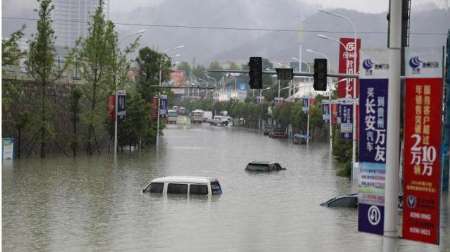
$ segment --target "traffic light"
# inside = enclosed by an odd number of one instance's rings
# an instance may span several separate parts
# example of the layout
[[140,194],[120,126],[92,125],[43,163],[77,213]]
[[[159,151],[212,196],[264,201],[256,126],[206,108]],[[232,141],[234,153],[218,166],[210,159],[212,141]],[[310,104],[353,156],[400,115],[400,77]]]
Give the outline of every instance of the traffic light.
[[327,59],[321,58],[318,58],[314,59],[314,85],[313,83],[314,90],[319,91],[326,91],[327,89]]
[[250,57],[249,64],[249,76],[250,82],[249,80],[249,85],[251,89],[262,89],[262,58],[260,57]]

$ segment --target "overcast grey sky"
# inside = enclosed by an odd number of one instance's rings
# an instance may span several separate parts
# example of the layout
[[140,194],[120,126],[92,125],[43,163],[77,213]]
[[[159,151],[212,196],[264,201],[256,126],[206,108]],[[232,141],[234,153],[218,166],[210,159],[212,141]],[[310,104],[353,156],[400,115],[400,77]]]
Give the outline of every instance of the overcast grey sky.
[[[299,0],[300,2],[304,2],[309,4],[316,5],[323,8],[342,8],[355,10],[363,12],[376,13],[383,12],[387,12],[389,0]],[[128,11],[142,6],[156,5],[165,0],[125,0],[127,1],[119,0],[110,0],[111,6],[111,11],[115,12],[120,11]],[[440,8],[448,8],[450,0],[412,0],[413,7],[417,8],[421,8],[433,3]],[[214,1],[212,0],[204,0],[207,1]]]

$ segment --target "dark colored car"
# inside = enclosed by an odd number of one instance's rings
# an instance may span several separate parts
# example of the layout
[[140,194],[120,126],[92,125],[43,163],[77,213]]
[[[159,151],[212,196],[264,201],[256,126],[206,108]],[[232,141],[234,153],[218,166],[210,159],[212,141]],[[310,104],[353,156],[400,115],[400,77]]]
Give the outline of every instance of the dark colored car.
[[283,168],[280,164],[275,162],[261,161],[252,161],[254,162],[250,162],[246,167],[247,172],[248,171],[257,172],[268,172],[275,171],[284,170],[287,168]]
[[288,136],[286,132],[286,129],[279,128],[275,128],[277,129],[274,129],[269,133],[269,137],[274,138],[287,138]]
[[272,130],[272,128],[270,127],[265,127],[263,133],[265,135],[269,135],[269,134]]

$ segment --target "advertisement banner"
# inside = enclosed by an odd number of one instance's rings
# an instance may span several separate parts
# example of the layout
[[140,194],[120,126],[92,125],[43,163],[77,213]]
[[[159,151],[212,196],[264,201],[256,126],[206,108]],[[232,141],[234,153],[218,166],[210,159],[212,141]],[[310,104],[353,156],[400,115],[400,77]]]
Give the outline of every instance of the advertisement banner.
[[407,77],[414,78],[420,78],[429,77],[431,78],[442,77],[442,47],[426,47],[424,48],[407,48],[405,52],[406,56],[405,63],[405,73]]
[[339,107],[339,111],[340,127],[341,137],[345,139],[350,140],[352,139],[353,121],[353,106],[350,100],[349,102],[346,101],[340,101]]
[[384,199],[385,177],[386,147],[387,107],[388,79],[360,79],[360,110],[359,123],[360,127],[359,136],[359,161],[360,172],[358,202],[358,231],[382,235],[384,230]]
[[323,100],[321,105],[322,113],[322,117],[325,122],[329,122],[330,116],[330,101],[328,100]]
[[126,107],[125,109],[126,101],[126,94],[125,90],[118,90],[117,93],[117,111],[118,119],[123,120],[125,119],[126,113]]
[[[405,107],[405,115],[404,138],[404,152],[403,217],[403,238],[405,239],[435,244],[439,244],[440,200],[440,184],[441,180],[440,157],[441,133],[442,93],[442,78],[409,78],[406,80]],[[415,69],[419,72],[423,69]]]
[[308,113],[309,107],[309,97],[304,97],[302,98],[303,104],[302,109],[304,113]]
[[361,62],[360,69],[360,79],[372,79],[370,78],[386,79],[389,73],[389,54],[387,49],[362,49],[360,55]]
[[[351,74],[359,72],[359,60],[360,56],[359,53],[361,45],[361,40],[356,38],[356,46],[354,38],[340,38],[339,55],[339,73]],[[338,85],[338,98],[349,98],[353,97],[353,87],[356,87],[357,97],[359,96],[358,89],[359,91],[357,80],[355,79],[346,79],[341,81],[340,77]]]
[[168,100],[167,95],[161,95],[160,98],[160,117],[164,117],[163,118],[167,117],[168,111]]
[[174,94],[177,95],[183,95],[185,91],[183,87],[187,86],[186,85],[186,74],[184,70],[172,70],[170,74],[170,85],[172,85],[174,87],[180,87],[178,88],[173,88],[171,89]]
[[159,100],[158,96],[154,96],[152,99],[151,108],[151,117],[154,121],[155,120],[158,118],[158,104]]
[[115,119],[115,96],[113,95],[109,95],[111,96],[108,96],[107,104],[108,112],[108,117],[110,121],[114,121]]
[[2,138],[2,160],[13,160],[14,158],[14,139],[12,138]]

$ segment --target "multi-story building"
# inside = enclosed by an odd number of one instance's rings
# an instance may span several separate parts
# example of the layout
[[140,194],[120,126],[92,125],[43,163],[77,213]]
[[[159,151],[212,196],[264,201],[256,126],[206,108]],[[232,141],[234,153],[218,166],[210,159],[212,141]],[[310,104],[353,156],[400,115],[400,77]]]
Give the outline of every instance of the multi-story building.
[[55,0],[54,3],[55,8],[53,12],[53,21],[56,38],[55,47],[56,45],[58,54],[60,54],[65,50],[62,48],[70,48],[74,47],[77,39],[84,37],[88,34],[88,22],[90,21],[90,17],[94,14],[96,9],[100,2],[104,5],[105,14],[106,18],[109,18],[109,0]]

